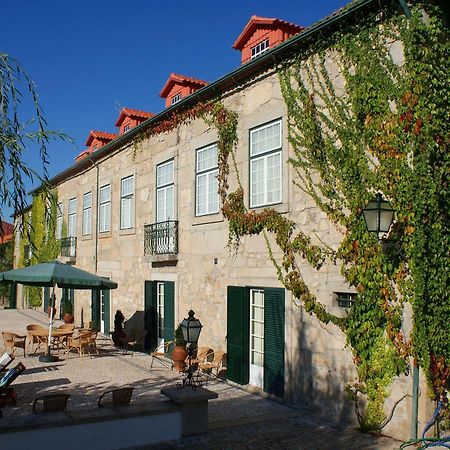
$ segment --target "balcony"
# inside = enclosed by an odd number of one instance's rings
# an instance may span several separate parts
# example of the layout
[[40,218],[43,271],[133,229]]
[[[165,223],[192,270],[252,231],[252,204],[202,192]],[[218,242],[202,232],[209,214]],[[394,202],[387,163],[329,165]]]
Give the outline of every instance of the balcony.
[[144,255],[153,257],[154,260],[163,261],[177,259],[178,247],[178,221],[170,221],[160,222],[153,224],[144,226]]
[[76,253],[77,239],[76,237],[68,237],[66,238],[60,239],[60,254],[62,257],[72,259],[76,257]]

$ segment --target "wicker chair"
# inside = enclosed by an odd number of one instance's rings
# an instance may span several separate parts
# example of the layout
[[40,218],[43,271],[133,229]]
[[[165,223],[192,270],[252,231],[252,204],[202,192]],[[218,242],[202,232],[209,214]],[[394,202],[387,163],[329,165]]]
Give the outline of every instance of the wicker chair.
[[[48,330],[44,327],[40,325],[32,324],[26,327],[28,339],[28,348],[31,344],[33,354],[35,354],[38,349],[43,345],[45,346],[47,344],[48,334]],[[37,346],[34,350],[34,344],[37,344]],[[37,330],[40,333],[36,333]]]
[[[92,348],[93,344],[92,337],[93,333],[89,331],[82,331],[79,335],[74,337],[70,337],[67,341],[67,348],[66,352],[68,353],[74,349],[78,352],[80,357],[82,357],[86,350]],[[94,346],[95,344],[95,338],[94,340]]]
[[26,347],[26,340],[27,336],[18,335],[18,334],[11,332],[2,332],[3,341],[4,341],[5,350],[8,350],[8,348],[11,350],[13,357],[15,352],[16,348],[23,348],[24,358],[26,355],[25,351]]
[[[225,368],[224,364],[226,360],[227,354],[223,351],[214,351],[212,361],[207,361],[203,363],[199,363],[199,369],[204,373],[218,377],[221,371],[220,369],[224,369]],[[215,370],[215,374],[213,374],[213,370]]]
[[130,404],[130,402],[134,388],[132,387],[124,387],[107,391],[100,395],[98,402],[98,407],[119,406],[125,406]]
[[164,366],[172,369],[173,365],[171,361],[168,361],[168,354],[170,347],[173,343],[173,341],[166,341],[155,349],[154,351],[149,354],[152,358],[150,369],[152,369],[155,358],[156,359]]
[[69,394],[49,394],[35,398],[32,407],[32,413],[53,412],[64,411],[67,407],[68,400],[70,396]]

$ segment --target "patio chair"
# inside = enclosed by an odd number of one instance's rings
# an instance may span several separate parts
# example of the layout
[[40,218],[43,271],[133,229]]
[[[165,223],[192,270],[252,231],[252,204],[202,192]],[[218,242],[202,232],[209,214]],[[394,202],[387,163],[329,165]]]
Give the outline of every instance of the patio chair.
[[[89,331],[83,331],[77,336],[73,337],[69,337],[67,341],[67,348],[66,352],[68,353],[74,349],[78,352],[81,358],[85,352],[88,348],[92,348],[93,345],[92,336],[93,333]],[[94,344],[95,346],[95,339]]]
[[39,413],[53,412],[64,411],[67,407],[68,400],[71,395],[67,394],[56,393],[42,396],[35,398],[32,407],[32,412],[36,414]]
[[2,407],[8,403],[16,404],[16,395],[13,388],[10,386],[17,377],[25,370],[25,366],[21,363],[18,363],[15,367],[8,370],[3,375],[0,379],[0,407]]
[[223,351],[214,351],[212,361],[207,361],[199,364],[199,369],[204,373],[210,375],[214,375],[212,370],[215,370],[215,377],[219,377],[219,369],[224,368],[224,362],[225,364],[227,354]]
[[149,354],[152,358],[150,369],[152,369],[155,358],[156,359],[164,366],[173,369],[173,362],[168,360],[168,354],[170,347],[173,343],[173,341],[167,341],[157,347],[154,351]]
[[[26,327],[28,339],[28,349],[31,344],[33,354],[35,354],[38,349],[43,345],[45,346],[47,344],[48,334],[48,330],[44,327],[40,325],[32,324]],[[37,346],[34,350],[34,344],[37,344]]]
[[14,360],[14,356],[10,355],[9,353],[5,352],[0,357],[0,374],[5,371],[6,371],[7,366]]
[[122,387],[124,388],[119,388],[107,391],[100,395],[98,402],[98,407],[124,406],[129,405],[132,395],[134,388],[132,387]]
[[123,350],[123,354],[127,354],[130,349],[132,356],[133,356],[134,351],[140,349],[142,350],[144,347],[144,341],[146,333],[144,332],[139,334],[136,333],[132,334],[130,338],[128,337],[124,337],[126,338],[122,340]]
[[19,335],[15,333],[11,332],[2,332],[3,341],[4,341],[5,350],[10,349],[12,353],[13,357],[15,352],[16,348],[22,348],[24,353],[24,357],[26,356],[25,352],[26,346],[26,336]]
[[213,359],[212,358],[213,354],[214,354],[214,350],[208,347],[199,347],[197,350],[195,358],[192,359],[192,364],[197,364],[206,362]]

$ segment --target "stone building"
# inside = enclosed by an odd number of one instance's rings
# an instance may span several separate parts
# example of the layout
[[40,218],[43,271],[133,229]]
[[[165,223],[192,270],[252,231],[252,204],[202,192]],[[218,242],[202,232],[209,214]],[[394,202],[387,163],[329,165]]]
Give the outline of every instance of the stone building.
[[[128,320],[128,329],[147,330],[147,346],[152,347],[172,338],[177,325],[192,308],[203,325],[199,345],[228,351],[228,379],[264,395],[273,395],[288,403],[307,402],[318,408],[325,407],[340,420],[354,420],[353,406],[347,399],[342,386],[355,377],[351,351],[346,347],[345,336],[333,325],[325,326],[294,303],[290,292],[284,289],[269,258],[263,237],[245,237],[235,254],[228,247],[228,225],[221,212],[217,186],[217,130],[199,117],[165,132],[144,135],[147,131],[167,121],[176,113],[213,99],[221,99],[225,106],[238,113],[236,161],[244,188],[247,206],[254,209],[270,206],[287,215],[330,246],[336,246],[343,238],[311,200],[294,186],[292,170],[287,161],[293,154],[287,135],[287,113],[277,74],[277,65],[308,47],[308,42],[333,32],[336,22],[354,19],[360,10],[377,8],[377,2],[365,1],[339,11],[306,29],[284,21],[253,16],[233,46],[242,53],[242,66],[212,83],[172,73],[160,94],[166,101],[166,109],[157,114],[123,108],[116,123],[118,134],[90,131],[85,151],[78,155],[74,164],[50,180],[58,194],[57,235],[63,242],[61,259],[80,268],[114,280],[119,286],[117,290],[101,292],[100,300],[83,291],[61,292],[59,298],[73,302],[76,325],[91,320],[106,334],[112,332],[114,313],[120,309]],[[336,266],[326,266],[317,272],[305,265],[304,272],[312,291],[334,313],[343,316],[355,292],[345,283]],[[385,430],[396,437],[408,438],[411,402],[408,398],[398,408],[396,420]],[[405,376],[396,382],[391,404],[410,390],[411,380]],[[401,63],[401,46],[392,43],[392,54]],[[337,66],[334,77],[339,81]],[[65,223],[67,237],[62,235]]]

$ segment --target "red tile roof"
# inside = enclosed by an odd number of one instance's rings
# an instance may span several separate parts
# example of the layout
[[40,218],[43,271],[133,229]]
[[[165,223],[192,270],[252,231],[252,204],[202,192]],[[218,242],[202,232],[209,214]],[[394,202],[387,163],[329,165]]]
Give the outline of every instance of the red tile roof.
[[115,126],[120,126],[126,116],[136,118],[147,119],[156,115],[153,113],[135,109],[124,107],[121,111],[117,120],[116,121]]
[[272,26],[293,32],[295,34],[300,32],[305,28],[294,24],[280,19],[274,18],[266,18],[253,15],[233,45],[232,48],[239,50],[243,48],[255,30],[259,26]]
[[209,84],[206,81],[174,73],[171,73],[168,79],[160,93],[160,97],[166,98],[172,88],[174,84],[191,85],[195,87],[200,88]]
[[89,146],[94,138],[96,138],[100,140],[109,141],[113,140],[114,139],[119,136],[117,134],[99,131],[91,130],[86,141],[85,146]]

